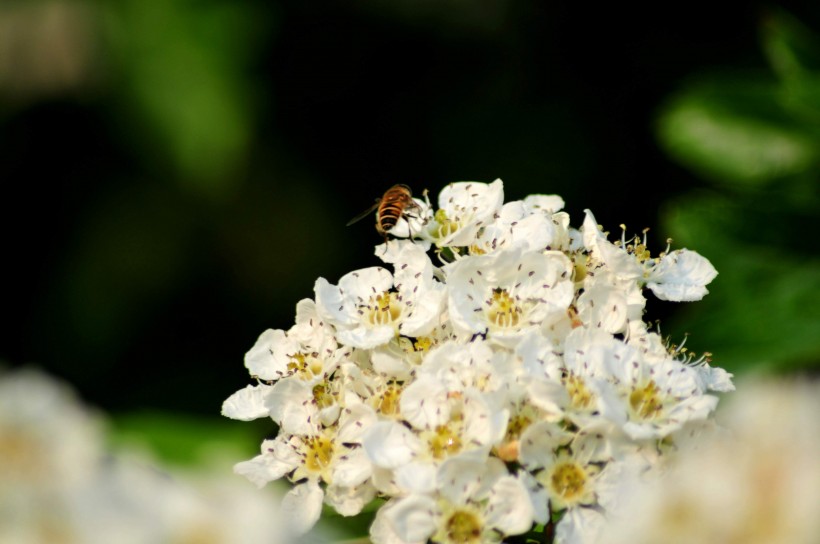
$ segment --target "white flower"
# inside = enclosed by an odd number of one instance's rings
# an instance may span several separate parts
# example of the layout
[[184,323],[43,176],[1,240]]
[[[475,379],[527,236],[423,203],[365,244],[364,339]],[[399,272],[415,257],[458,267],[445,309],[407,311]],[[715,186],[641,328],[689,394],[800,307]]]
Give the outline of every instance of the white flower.
[[635,243],[631,248],[625,239],[618,245],[608,242],[605,234],[601,232],[591,212],[586,210],[583,232],[584,245],[589,250],[594,262],[605,267],[620,280],[635,280],[645,284],[660,300],[679,301],[698,301],[709,292],[705,287],[716,277],[717,272],[709,261],[694,251],[683,249],[664,254],[659,258],[651,258],[644,244]]
[[434,217],[434,221],[428,226],[426,231],[438,247],[453,246],[471,246],[481,227],[491,222],[494,216],[501,208],[503,201],[503,182],[499,179],[490,184],[475,182],[465,182],[451,183],[441,191],[438,201],[439,208]]
[[[562,247],[567,239],[566,228],[563,215],[547,213],[547,206],[563,206],[563,201],[556,202],[544,195],[536,195],[544,197],[539,200],[532,199],[523,201],[515,201],[504,204],[494,221],[480,230],[475,241],[470,247],[470,252],[479,254],[490,253],[498,250],[521,246],[530,251],[543,251]],[[537,207],[532,207],[535,202]]]
[[398,326],[405,308],[397,293],[393,288],[393,276],[383,267],[372,267],[351,272],[340,279],[338,286],[330,284],[323,277],[317,280],[315,286],[316,301],[320,314],[336,327],[339,341],[348,346],[369,349],[385,343],[398,334]]
[[503,437],[508,412],[498,409],[491,398],[472,388],[456,394],[450,394],[436,385],[435,380],[428,376],[413,383],[403,392],[400,406],[402,418],[413,426],[409,429],[402,423],[395,421],[381,421],[371,426],[363,440],[364,447],[373,463],[379,467],[396,471],[409,470],[404,466],[415,462],[411,470],[417,470],[418,463],[438,466],[450,458],[473,452],[482,457],[486,457],[492,445]]
[[718,401],[717,397],[703,393],[698,374],[692,367],[671,358],[651,363],[646,361],[638,351],[619,347],[608,352],[607,363],[626,410],[627,420],[622,429],[632,438],[638,440],[663,437],[680,428],[687,422],[705,419],[714,411]]
[[142,451],[136,452],[124,446],[112,451],[104,449],[105,437],[97,414],[81,404],[67,386],[39,371],[20,370],[0,373],[0,542],[18,543],[63,542],[140,544],[147,542],[190,542],[207,540],[216,544],[236,542],[278,544],[290,542],[289,520],[280,518],[276,493],[261,493],[230,475],[227,467],[209,464],[202,471],[190,469],[185,472],[162,466]]
[[338,347],[330,329],[316,313],[315,302],[305,298],[297,306],[297,323],[288,331],[268,329],[261,334],[254,345],[245,355],[245,365],[252,376],[264,380],[273,381],[292,376],[308,381],[322,379],[333,371],[338,361]]
[[544,323],[564,314],[572,299],[574,290],[570,277],[571,263],[561,252],[535,253],[513,249],[486,255],[462,259],[448,266],[449,304],[450,317],[456,329],[469,334],[486,334],[488,339],[510,346],[522,337],[527,331],[539,328]]
[[432,264],[423,250],[407,240],[388,243],[388,249],[380,256],[388,262],[393,262],[396,269],[395,277],[382,267],[365,268],[348,274],[340,279],[338,286],[330,284],[323,278],[319,278],[315,285],[316,301],[319,314],[336,328],[336,336],[342,344],[363,349],[370,349],[385,344],[399,334],[417,336],[428,334],[440,324],[441,312],[444,301],[444,289],[433,277]]
[[608,241],[606,236],[599,228],[591,211],[585,209],[585,218],[582,226],[584,247],[590,252],[593,262],[604,266],[619,279],[630,280],[638,280],[643,277],[644,270],[637,258],[632,254]]
[[529,338],[520,345],[520,353],[527,365],[538,366],[534,361],[541,361],[543,374],[532,379],[526,386],[531,403],[549,413],[556,413],[572,422],[580,428],[588,430],[612,423],[622,425],[626,420],[622,404],[610,382],[612,378],[606,363],[613,350],[626,350],[630,349],[601,330],[578,327],[567,335],[562,356],[558,356],[550,345],[539,337]]
[[387,243],[389,249],[377,254],[386,262],[393,264],[395,269],[394,280],[398,296],[405,308],[399,330],[402,335],[413,337],[428,335],[441,321],[441,316],[446,297],[445,285],[434,279],[434,271],[432,263],[425,251],[418,245],[409,241],[396,241]]
[[375,542],[422,542],[429,539],[435,542],[498,542],[499,537],[524,533],[531,527],[538,513],[532,502],[532,496],[522,479],[508,474],[505,467],[498,460],[490,459],[486,462],[460,458],[448,461],[439,468],[437,493],[433,496],[413,494],[387,505],[383,518],[374,527],[371,536]]
[[41,372],[30,368],[0,373],[0,483],[0,500],[24,499],[30,491],[60,493],[79,485],[92,474],[102,455],[103,434],[100,420],[81,405],[70,388]]

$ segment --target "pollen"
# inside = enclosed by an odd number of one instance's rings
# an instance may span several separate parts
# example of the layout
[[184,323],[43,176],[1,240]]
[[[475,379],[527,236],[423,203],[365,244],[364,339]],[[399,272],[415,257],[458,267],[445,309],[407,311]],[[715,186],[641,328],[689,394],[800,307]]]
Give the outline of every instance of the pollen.
[[305,439],[305,453],[304,464],[306,469],[313,473],[321,473],[330,465],[333,453],[333,442],[327,437],[321,436],[310,437]]
[[416,338],[416,339],[413,345],[415,351],[420,352],[424,352],[429,351],[433,344],[432,338],[424,336]]
[[593,393],[588,389],[583,379],[573,374],[571,374],[564,379],[564,385],[570,397],[572,407],[579,410],[587,410],[593,405],[594,399]]
[[313,388],[313,396],[317,406],[322,410],[331,406],[336,402],[328,384],[325,382],[315,385]]
[[549,487],[552,494],[557,497],[565,504],[575,504],[579,502],[581,498],[585,493],[588,476],[584,468],[574,461],[567,461],[557,464],[553,469],[549,478]]
[[475,513],[466,510],[460,509],[453,512],[448,518],[445,523],[444,530],[447,538],[447,542],[468,544],[481,542],[482,526],[480,519]]
[[373,326],[377,326],[390,325],[398,321],[401,315],[401,307],[398,298],[397,293],[385,291],[383,293],[376,295],[370,299],[365,316],[367,322]]
[[292,360],[286,365],[291,375],[295,375],[303,380],[311,380],[316,377],[322,375],[324,368],[323,361],[319,358],[312,354],[308,354],[300,352],[290,356]]
[[496,288],[488,302],[489,306],[485,312],[490,323],[500,328],[508,328],[517,327],[519,323],[521,315],[521,309],[516,305],[514,300],[505,289]]
[[510,418],[507,428],[507,436],[511,439],[520,437],[523,433],[538,417],[537,411],[529,405],[519,412]]
[[451,235],[457,231],[460,227],[459,222],[451,220],[443,209],[439,209],[435,214],[435,220],[438,225],[438,227],[433,235],[438,238],[444,238]]
[[459,452],[462,448],[462,443],[461,439],[455,431],[446,425],[440,425],[428,438],[428,443],[432,456],[437,459],[443,459]]
[[629,395],[629,404],[632,410],[640,419],[649,420],[658,417],[663,409],[663,401],[658,387],[651,379],[647,384],[642,387],[635,388]]
[[382,414],[386,416],[393,416],[399,414],[399,400],[402,392],[401,387],[394,383],[387,386],[380,396],[378,397],[376,409]]

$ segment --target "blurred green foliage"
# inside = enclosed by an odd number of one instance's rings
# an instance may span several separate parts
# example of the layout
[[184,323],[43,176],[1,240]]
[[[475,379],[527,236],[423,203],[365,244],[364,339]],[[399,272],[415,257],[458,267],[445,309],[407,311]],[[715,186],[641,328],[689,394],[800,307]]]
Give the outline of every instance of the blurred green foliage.
[[149,450],[165,464],[185,467],[206,466],[216,460],[232,460],[232,464],[241,459],[251,458],[258,453],[259,437],[273,431],[273,423],[259,421],[240,426],[229,420],[152,410],[145,410],[112,416],[111,446]]
[[710,347],[716,364],[735,372],[753,370],[788,371],[818,367],[820,348],[820,245],[815,234],[820,223],[820,39],[790,15],[776,10],[763,19],[761,40],[772,70],[743,77],[705,76],[673,97],[660,112],[657,135],[670,156],[711,182],[711,187],[670,202],[663,211],[664,231],[672,234],[676,246],[691,246],[709,258],[720,273],[704,300],[683,310],[672,323],[673,337],[690,331],[694,345]]
[[140,143],[153,142],[147,151],[171,163],[181,181],[202,192],[220,194],[241,179],[236,174],[245,162],[257,112],[257,99],[247,69],[258,49],[263,32],[269,30],[251,5],[216,1],[180,2],[160,0],[125,0],[107,4],[105,12],[105,36],[113,62],[121,72],[116,79],[131,107],[121,112],[132,117],[128,123],[150,133],[140,138]]

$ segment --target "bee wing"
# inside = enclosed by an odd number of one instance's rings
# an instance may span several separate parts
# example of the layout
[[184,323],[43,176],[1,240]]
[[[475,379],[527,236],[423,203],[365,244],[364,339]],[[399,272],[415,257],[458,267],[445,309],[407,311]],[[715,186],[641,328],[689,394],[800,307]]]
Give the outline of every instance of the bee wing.
[[364,211],[357,215],[346,224],[347,227],[357,222],[366,217],[378,209],[381,199],[377,199],[375,203],[370,207]]

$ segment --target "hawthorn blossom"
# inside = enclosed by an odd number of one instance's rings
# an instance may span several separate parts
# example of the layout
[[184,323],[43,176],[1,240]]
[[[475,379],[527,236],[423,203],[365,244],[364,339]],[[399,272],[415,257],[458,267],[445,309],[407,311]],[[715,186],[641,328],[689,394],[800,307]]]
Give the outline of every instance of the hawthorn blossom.
[[445,187],[440,194],[438,199],[439,209],[435,212],[433,221],[428,225],[426,232],[438,247],[453,246],[470,246],[481,228],[490,222],[501,207],[503,202],[503,185],[500,179],[490,184],[474,182],[464,182],[452,183]]
[[519,248],[460,260],[452,264],[447,271],[450,291],[448,305],[452,322],[456,329],[468,334],[487,335],[488,339],[507,345],[512,345],[528,331],[539,327],[544,323],[563,315],[572,300],[574,289],[570,280],[571,266],[566,256],[559,252],[524,252]]
[[377,544],[385,542],[423,542],[429,540],[436,542],[498,542],[498,534],[513,535],[527,531],[534,521],[546,522],[546,511],[533,505],[533,497],[523,478],[508,474],[506,468],[496,459],[481,462],[473,459],[457,458],[447,462],[438,469],[436,489],[430,494],[412,494],[388,504],[371,529],[371,537]]
[[309,531],[325,504],[344,516],[357,515],[371,500],[382,499],[369,533],[376,543],[495,542],[540,529],[549,520],[555,521],[555,540],[564,544],[597,542],[628,491],[650,479],[711,424],[719,393],[733,391],[732,376],[712,363],[708,352],[698,357],[655,331],[646,321],[645,287],[663,301],[694,301],[704,296],[716,273],[705,258],[690,250],[665,250],[652,257],[645,238],[610,242],[588,210],[580,227],[575,229],[559,195],[534,195],[504,204],[503,183],[462,182],[450,184],[439,193],[437,210],[424,199],[374,250],[384,264],[344,274],[336,285],[320,277],[315,283],[314,298],[299,302],[294,327],[264,331],[246,357],[246,366],[256,382],[234,393],[223,404],[223,415],[242,421],[268,417],[279,425],[278,436],[264,441],[260,455],[237,464],[234,470],[258,485],[285,479],[293,485],[282,504],[297,533]]

